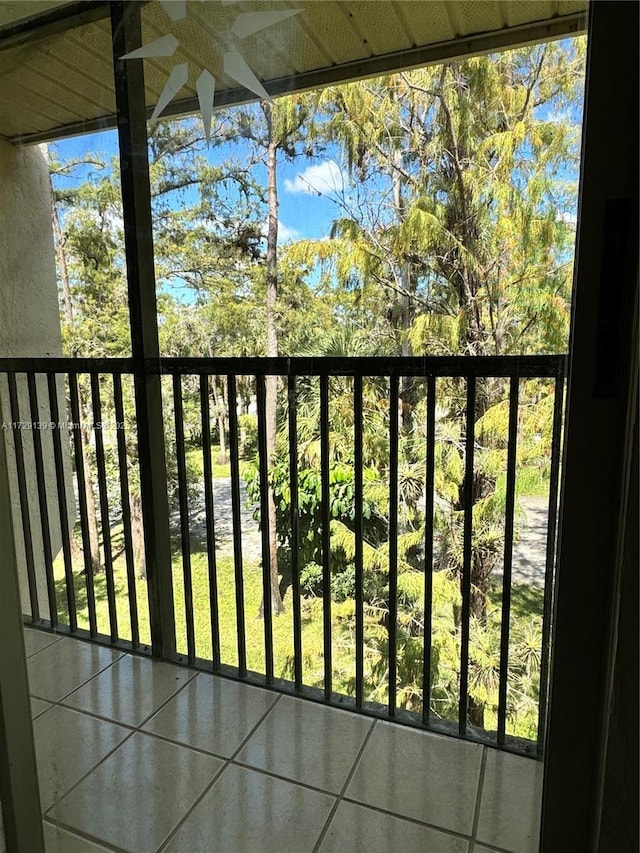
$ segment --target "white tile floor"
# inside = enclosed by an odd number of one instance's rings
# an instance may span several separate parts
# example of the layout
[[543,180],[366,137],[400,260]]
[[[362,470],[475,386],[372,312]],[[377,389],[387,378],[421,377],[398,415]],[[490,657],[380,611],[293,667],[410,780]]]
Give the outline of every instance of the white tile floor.
[[475,745],[361,717],[182,668],[138,658],[73,640],[25,629],[36,743],[48,853],[103,853],[110,850],[149,853],[394,853],[408,850],[435,853],[479,853],[490,850],[536,853],[542,768],[538,763]]

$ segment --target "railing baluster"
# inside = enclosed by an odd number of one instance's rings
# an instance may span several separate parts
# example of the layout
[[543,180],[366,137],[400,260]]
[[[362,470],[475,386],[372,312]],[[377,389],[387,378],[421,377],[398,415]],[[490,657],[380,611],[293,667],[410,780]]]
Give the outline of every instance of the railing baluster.
[[550,639],[552,613],[554,570],[555,564],[558,499],[564,391],[564,375],[560,374],[555,381],[554,408],[553,418],[549,502],[547,529],[545,580],[544,593],[541,660],[539,699],[537,754],[543,756],[547,714]]
[[497,738],[498,745],[503,745],[505,741],[509,660],[509,646],[511,603],[512,563],[514,526],[517,448],[519,381],[517,377],[512,377],[510,383],[509,417],[506,484],[504,550],[501,626],[499,691]]
[[364,699],[364,578],[363,555],[364,518],[363,513],[363,383],[361,375],[355,375],[354,380],[354,513],[355,551],[354,555],[355,571],[355,660],[356,682],[356,706],[361,709]]
[[332,692],[332,635],[331,602],[330,516],[329,471],[329,380],[328,376],[320,376],[320,433],[321,455],[321,496],[322,558],[323,623],[324,665],[324,696],[326,701],[330,701]]
[[215,543],[215,524],[213,490],[212,483],[213,479],[211,453],[211,430],[209,400],[209,378],[207,374],[200,374],[200,394],[204,489],[208,571],[212,651],[212,662],[214,670],[218,670],[220,666],[220,642],[218,596],[216,552]]
[[35,373],[28,373],[27,378],[31,414],[34,454],[43,546],[43,555],[44,559],[51,627],[55,629],[58,624],[58,619],[55,584],[53,572],[53,562],[50,533],[49,517],[47,499],[41,437],[40,432],[37,426],[40,421],[40,417]]
[[424,725],[429,725],[430,719],[431,685],[432,611],[433,588],[434,514],[435,437],[435,409],[436,387],[435,376],[431,375],[427,380],[426,417],[426,467],[425,490],[425,552],[424,577],[423,693],[422,721]]
[[247,673],[246,662],[246,644],[244,606],[244,591],[242,545],[241,512],[240,477],[238,443],[236,374],[228,374],[229,438],[233,528],[234,563],[238,654],[238,672],[240,677],[244,677]]
[[398,557],[398,468],[399,408],[398,403],[399,379],[395,374],[390,377],[389,388],[389,547],[389,576],[388,645],[389,643],[388,666],[389,677],[388,711],[391,718],[396,716],[397,671],[397,593]]
[[111,641],[114,642],[118,639],[117,610],[114,579],[111,536],[104,445],[102,430],[95,425],[102,423],[102,411],[100,395],[99,378],[98,373],[92,373],[91,378],[91,394],[94,429],[96,459],[102,532],[104,552],[105,572]]
[[258,441],[259,463],[261,531],[262,553],[263,603],[262,612],[264,624],[265,668],[267,684],[271,684],[273,680],[273,649],[272,616],[271,569],[269,502],[269,464],[267,442],[266,403],[266,384],[264,375],[257,375],[256,379],[258,428]]
[[122,517],[124,548],[127,578],[127,583],[132,644],[134,649],[139,647],[139,631],[134,553],[132,536],[127,451],[122,385],[121,374],[113,373],[114,402],[116,425],[119,471]]
[[11,420],[18,425],[13,431],[13,437],[20,502],[21,514],[30,602],[31,616],[34,622],[40,619],[38,595],[34,558],[29,503],[24,461],[24,452],[20,424],[21,420],[15,373],[11,371],[8,375],[8,385],[10,405]]
[[467,729],[468,695],[469,639],[472,558],[473,516],[473,492],[476,382],[475,377],[467,377],[467,384],[465,454],[464,510],[462,597],[461,630],[459,718],[458,722],[460,735],[465,735]]
[[291,554],[291,577],[292,581],[294,646],[294,682],[296,691],[301,692],[303,681],[302,656],[302,622],[301,618],[299,549],[298,462],[297,437],[297,398],[296,377],[291,375],[288,379],[288,431],[289,453],[290,493],[290,518],[291,534],[290,538]]
[[51,415],[53,444],[60,526],[65,576],[66,593],[70,631],[75,632],[77,628],[76,606],[73,569],[70,541],[69,520],[67,508],[67,499],[61,436],[60,435],[60,418],[58,400],[58,392],[55,374],[49,373],[47,377],[49,401]]
[[190,542],[190,531],[188,509],[187,477],[184,438],[183,406],[181,378],[179,374],[173,374],[173,394],[177,468],[182,560],[187,648],[187,658],[189,663],[193,663],[195,659],[195,637],[192,580]]
[[88,514],[85,486],[85,465],[82,438],[83,421],[81,412],[77,374],[72,371],[69,375],[69,383],[72,419],[74,423],[74,429],[73,438],[81,529],[83,548],[83,555],[88,614],[90,630],[90,635],[94,637],[97,633],[97,623],[93,569],[91,554]]
[[[475,740],[472,674],[475,597],[474,578],[475,444],[478,386],[486,376],[510,379],[506,459],[506,487],[496,746],[517,750],[521,747],[508,735],[512,586],[516,553],[513,546],[518,457],[518,423],[524,378],[556,380],[553,419],[538,720],[538,755],[543,753],[546,718],[564,385],[563,363],[560,357],[500,359],[389,359],[166,359],[161,372],[172,376],[188,662],[196,662],[196,619],[199,615],[193,584],[182,376],[198,377],[201,421],[209,589],[213,670],[226,670],[221,645],[222,598],[215,534],[216,483],[212,478],[210,381],[213,371],[227,379],[225,396],[228,400],[238,676],[247,677],[247,635],[243,565],[242,513],[237,396],[237,374],[255,376],[257,398],[265,668],[265,681],[277,689],[271,571],[269,439],[267,404],[270,376],[287,375],[287,403],[290,506],[293,681],[290,688],[306,695],[301,580],[301,524],[299,402],[308,387],[320,389],[320,497],[317,517],[321,541],[324,702],[332,703],[343,684],[333,683],[332,520],[332,458],[333,376],[351,377],[339,383],[353,389],[353,533],[355,580],[355,708],[368,715],[411,722],[449,732],[451,723],[432,714],[434,674],[432,665],[436,557],[436,412],[438,377],[465,380],[466,412],[463,417],[464,475],[457,504],[462,551],[459,579],[462,604],[457,623],[460,640],[458,734]],[[425,383],[425,423],[424,576],[419,595],[424,597],[424,630],[421,665],[422,707],[415,716],[401,712],[398,675],[402,673],[401,641],[402,611],[398,600],[402,490],[399,467],[404,431],[399,405],[404,375],[418,377]],[[388,698],[386,708],[375,710],[367,704],[366,606],[365,539],[365,384],[372,375],[388,383],[378,400],[385,418],[388,410],[388,568]],[[124,375],[133,372],[130,360],[3,359],[0,368],[7,376],[11,419],[20,421],[20,375],[26,371],[31,420],[38,423],[45,409],[42,380],[47,383],[47,421],[59,421],[60,398],[57,375],[68,373],[72,419],[77,424],[90,417],[88,401],[80,396],[79,375],[88,373],[95,422],[101,420],[102,375],[112,375],[115,417],[119,424],[125,421]],[[52,550],[60,517],[70,629],[84,635],[77,621],[84,625],[84,610],[74,598],[72,555],[63,439],[56,428],[51,437],[53,453],[48,471],[49,439],[33,428],[34,453],[47,588],[52,627],[59,622]],[[117,450],[132,647],[139,647],[140,618],[136,589],[134,544],[131,527],[133,507],[127,459],[127,432],[119,429],[112,447],[97,430],[95,444],[111,641],[118,640],[116,585],[112,548],[107,463]],[[38,579],[39,530],[34,529],[34,499],[28,492],[29,453],[22,432],[13,433],[17,481],[25,541],[26,570],[33,621],[37,621],[45,601]],[[90,635],[98,633],[85,477],[89,458],[79,428],[74,428],[75,483],[77,478]],[[48,504],[55,484],[44,481],[47,474],[54,475],[58,509]]]

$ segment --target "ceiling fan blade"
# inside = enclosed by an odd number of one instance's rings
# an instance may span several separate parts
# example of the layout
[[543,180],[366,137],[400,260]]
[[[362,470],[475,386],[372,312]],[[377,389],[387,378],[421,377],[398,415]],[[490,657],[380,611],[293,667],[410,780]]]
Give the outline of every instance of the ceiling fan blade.
[[204,70],[197,79],[196,86],[201,114],[207,143],[211,142],[211,132],[213,109],[215,93],[215,78],[208,70]]
[[238,51],[229,51],[224,54],[223,66],[224,73],[255,94],[262,99],[272,101],[271,96],[268,94],[259,80]]
[[173,34],[168,34],[120,57],[123,60],[143,58],[165,57],[172,56],[175,52],[179,44],[178,40]]
[[186,83],[188,79],[188,64],[184,63],[175,66],[172,70],[151,117],[151,121],[156,120],[170,102]]
[[186,0],[160,0],[161,5],[172,21],[178,21],[186,19]]

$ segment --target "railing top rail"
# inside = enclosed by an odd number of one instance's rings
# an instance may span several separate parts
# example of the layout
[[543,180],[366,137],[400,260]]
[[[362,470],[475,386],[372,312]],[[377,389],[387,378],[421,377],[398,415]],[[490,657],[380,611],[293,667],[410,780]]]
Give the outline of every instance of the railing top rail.
[[[301,376],[321,376],[332,375],[373,377],[377,376],[504,377],[540,378],[547,377],[561,377],[565,374],[566,354],[552,355],[482,356],[370,357],[349,357],[343,356],[175,358],[166,358],[145,362],[145,372],[152,374],[182,375],[215,374]],[[0,358],[0,373],[113,373],[126,374],[135,372],[134,360],[129,358],[52,358]]]
[[53,374],[83,373],[88,374],[126,374],[134,372],[134,361],[130,358],[82,358],[60,357],[13,357],[9,358],[0,358],[0,373]]

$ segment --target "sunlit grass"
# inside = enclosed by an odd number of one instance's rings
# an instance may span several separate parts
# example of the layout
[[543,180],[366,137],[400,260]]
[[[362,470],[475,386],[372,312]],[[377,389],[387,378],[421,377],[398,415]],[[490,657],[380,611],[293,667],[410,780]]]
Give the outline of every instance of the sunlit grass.
[[[248,670],[263,673],[265,664],[264,620],[258,616],[262,599],[262,570],[255,561],[245,563],[243,569],[244,629]],[[218,557],[216,573],[221,663],[234,667],[238,665],[238,630],[236,616],[236,587],[233,557]],[[209,573],[206,553],[194,553],[191,558],[192,588],[196,657],[211,661],[213,648],[210,611],[210,594]],[[291,605],[291,588],[282,597],[286,612],[273,618],[274,675],[290,680],[293,676],[293,609]],[[321,599],[305,599],[301,602],[303,631],[303,656],[312,666],[307,666],[307,683],[315,684],[322,669],[315,666],[317,656],[322,653],[323,641],[321,610]],[[114,563],[114,580],[116,595],[116,613],[119,639],[132,640],[125,560],[121,555]],[[179,553],[172,562],[177,653],[187,655],[187,643],[183,568]],[[93,577],[98,633],[110,635],[110,624],[106,574],[102,572]],[[140,643],[149,645],[151,641],[146,579],[136,578],[135,583]],[[86,582],[79,565],[73,573],[78,627],[89,631]],[[68,610],[63,561],[57,560],[54,568],[59,620],[68,625]]]
[[[202,448],[196,447],[188,447],[185,452],[187,467],[194,481],[199,481],[203,475],[203,455]],[[230,461],[220,462],[221,454],[219,445],[212,445],[211,449],[212,471],[213,480],[218,479],[230,478]],[[250,462],[244,459],[239,459],[239,466],[241,475],[243,470]]]
[[[262,571],[258,561],[246,561],[242,572],[244,617],[247,670],[263,674],[265,670],[265,622],[259,615],[262,598]],[[342,603],[332,602],[333,691],[353,696],[355,688],[354,602],[348,599]],[[220,649],[220,662],[231,667],[238,667],[238,639],[236,582],[233,557],[218,557],[216,569]],[[305,597],[301,600],[303,681],[308,686],[323,687],[324,668],[323,647],[323,610],[321,598]],[[206,552],[194,552],[191,557],[192,587],[196,657],[211,661],[213,648],[211,622],[209,571]],[[367,618],[365,628],[365,698],[385,704],[388,697],[386,674],[384,629],[377,618]],[[292,681],[294,676],[293,661],[294,648],[292,592],[289,586],[283,596],[285,612],[273,619],[274,676]],[[126,569],[123,555],[119,554],[114,563],[118,639],[131,640],[131,629]],[[183,567],[179,552],[173,556],[173,586],[177,651],[186,657],[187,649]],[[532,620],[542,613],[542,591],[525,584],[514,584],[512,591],[512,618]],[[110,625],[106,577],[103,571],[93,577],[98,633],[110,635]],[[135,578],[135,599],[137,603],[140,643],[150,645],[149,611],[146,579]],[[74,588],[79,628],[89,629],[85,576],[79,563],[74,570]],[[59,558],[54,567],[55,571],[59,621],[68,624],[68,610],[63,563]],[[533,712],[518,719],[508,721],[508,733],[535,739],[537,714]],[[402,681],[403,663],[399,650],[399,697],[405,690],[417,711],[421,693],[420,685]],[[499,610],[501,600],[500,583],[492,585],[489,597],[489,606]],[[497,723],[495,710],[486,705],[484,726],[487,731],[495,730]],[[412,666],[421,672],[421,651]],[[434,627],[439,617],[449,621],[451,616],[434,613]],[[415,654],[416,646],[407,645],[405,652]],[[439,665],[447,666],[444,658]]]

